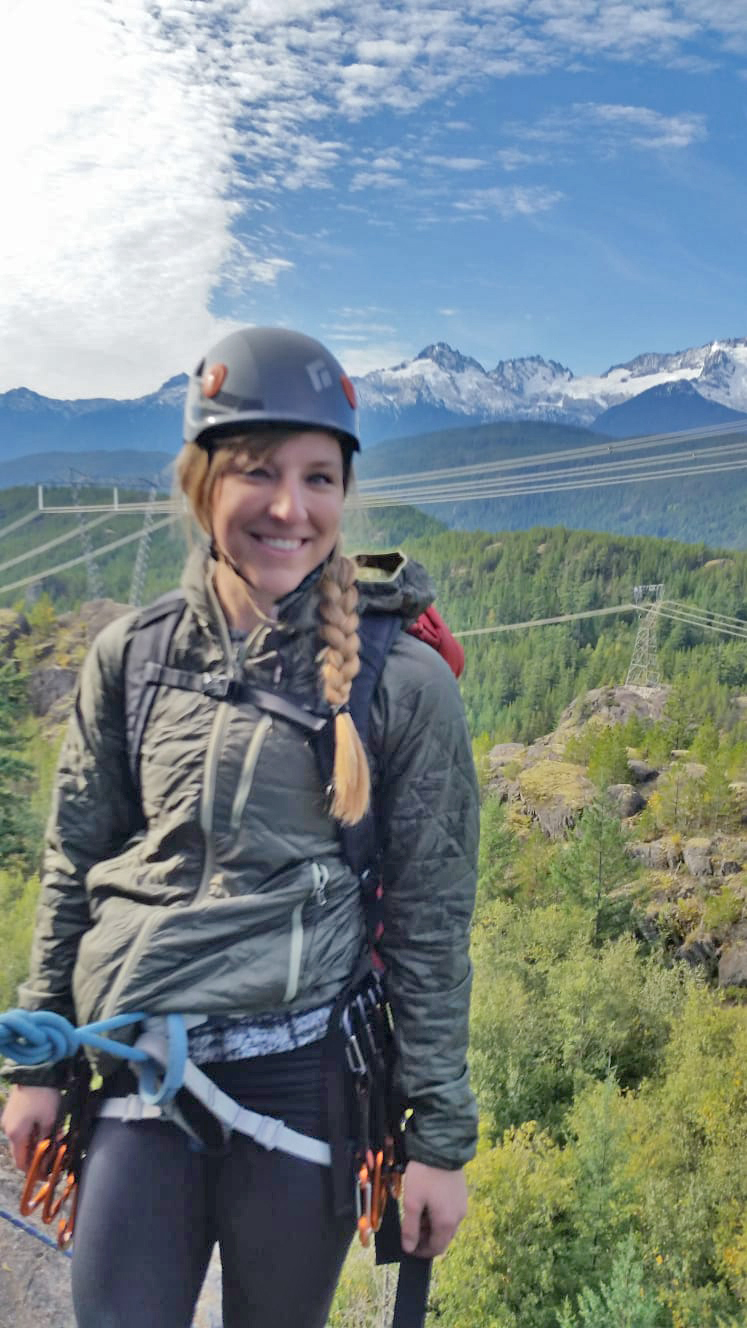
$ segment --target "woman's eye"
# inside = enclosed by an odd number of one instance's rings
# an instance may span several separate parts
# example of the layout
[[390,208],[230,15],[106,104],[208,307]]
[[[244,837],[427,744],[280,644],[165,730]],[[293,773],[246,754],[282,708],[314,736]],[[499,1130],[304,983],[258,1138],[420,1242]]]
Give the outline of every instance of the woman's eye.
[[331,485],[335,482],[333,477],[331,474],[324,472],[316,472],[309,476],[309,481],[313,484],[322,486]]
[[258,466],[256,467],[248,468],[243,471],[243,477],[250,480],[255,479],[260,480],[269,477],[269,471],[264,467]]

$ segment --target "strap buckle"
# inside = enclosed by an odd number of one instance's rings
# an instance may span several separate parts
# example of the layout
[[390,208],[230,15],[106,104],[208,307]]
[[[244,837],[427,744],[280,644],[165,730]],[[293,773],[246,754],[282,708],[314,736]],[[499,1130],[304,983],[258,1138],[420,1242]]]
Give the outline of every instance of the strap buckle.
[[256,1130],[251,1133],[255,1142],[270,1152],[279,1146],[279,1140],[282,1133],[285,1129],[285,1122],[281,1119],[269,1116],[261,1116]]
[[202,690],[204,694],[213,699],[222,700],[230,700],[235,693],[236,681],[227,674],[212,674],[206,671],[202,676]]

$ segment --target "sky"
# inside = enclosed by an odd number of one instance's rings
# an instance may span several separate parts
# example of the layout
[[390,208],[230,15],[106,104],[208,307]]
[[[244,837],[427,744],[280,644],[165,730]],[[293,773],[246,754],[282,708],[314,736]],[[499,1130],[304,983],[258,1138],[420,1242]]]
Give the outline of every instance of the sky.
[[0,392],[23,386],[50,397],[139,397],[186,370],[227,330],[246,323],[297,327],[324,340],[354,375],[395,364],[442,340],[491,368],[500,360],[539,354],[581,373],[597,373],[647,350],[673,351],[747,333],[747,5],[744,0],[377,0],[335,4],[305,0],[4,0],[0,69],[2,216],[0,220]]

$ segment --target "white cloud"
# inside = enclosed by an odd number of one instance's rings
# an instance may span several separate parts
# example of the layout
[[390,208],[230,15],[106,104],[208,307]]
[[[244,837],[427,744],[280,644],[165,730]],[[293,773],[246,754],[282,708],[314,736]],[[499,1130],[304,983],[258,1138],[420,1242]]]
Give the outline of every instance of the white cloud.
[[563,198],[562,193],[539,186],[513,186],[505,187],[495,186],[471,191],[461,198],[454,201],[453,207],[459,214],[470,214],[485,219],[496,213],[506,220],[519,216],[530,216],[550,210]]
[[394,341],[369,342],[365,345],[337,342],[330,338],[335,354],[350,375],[358,377],[377,369],[398,364],[413,354],[412,349]]
[[[477,156],[428,149],[424,163],[401,148],[414,111],[425,106],[446,107],[453,132],[465,130],[457,108],[460,95],[512,73],[537,74],[597,57],[675,64],[742,48],[747,37],[747,11],[742,0],[656,0],[465,0],[459,5],[431,5],[425,0],[338,0],[116,0],[5,0],[0,60],[4,200],[0,249],[0,391],[24,381],[52,395],[129,394],[149,390],[193,356],[223,325],[210,310],[223,283],[250,292],[282,281],[295,262],[276,234],[251,228],[277,197],[324,190],[344,207],[347,190],[415,188],[418,170],[430,164],[457,175],[479,167]],[[676,150],[704,137],[703,119],[686,113],[670,117],[643,107],[575,107],[575,133],[587,122],[602,143]],[[553,206],[560,195],[539,185],[521,190],[496,188],[467,192],[454,206],[463,216],[528,216]],[[371,159],[354,159],[345,125],[376,114],[381,140]],[[500,163],[508,170],[523,164],[518,149],[507,146]]]
[[[522,141],[559,146],[580,141],[593,151],[601,151],[607,154],[631,147],[646,150],[680,150],[707,138],[706,116],[692,112],[667,114],[645,106],[588,102],[560,108],[531,124],[510,124],[505,127],[507,133]],[[498,153],[501,163],[507,171],[521,165],[541,161],[543,157],[515,148],[508,148]]]
[[471,172],[484,166],[485,162],[481,158],[467,157],[451,157],[435,155],[424,157],[426,164],[436,166],[443,169],[458,172]]
[[595,123],[621,133],[633,146],[645,149],[685,148],[706,137],[705,117],[701,114],[687,113],[667,115],[645,107],[622,105],[596,104],[583,104],[573,108],[579,122]]

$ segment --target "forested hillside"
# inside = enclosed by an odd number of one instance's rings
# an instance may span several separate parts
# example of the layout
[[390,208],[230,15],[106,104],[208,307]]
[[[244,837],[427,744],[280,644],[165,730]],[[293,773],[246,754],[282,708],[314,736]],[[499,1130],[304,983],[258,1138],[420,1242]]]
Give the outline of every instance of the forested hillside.
[[[591,473],[584,470],[591,458],[582,455],[562,464],[569,473],[556,492],[513,493],[503,498],[480,497],[481,478],[477,476],[471,501],[449,500],[424,509],[449,526],[460,529],[515,530],[562,524],[571,528],[672,538],[690,542],[702,540],[733,548],[744,548],[747,543],[747,472],[734,468],[728,456],[719,460],[729,468],[720,474],[685,474],[686,466],[702,467],[710,450],[725,444],[743,445],[747,431],[723,437],[692,439],[685,448],[682,443],[625,452],[629,462],[638,456],[624,483],[585,488]],[[424,472],[434,468],[472,466],[493,462],[525,463],[511,473],[529,475],[529,463],[539,455],[547,459],[541,464],[533,463],[532,473],[558,484],[548,471],[558,465],[566,451],[606,443],[605,456],[595,455],[594,462],[612,461],[617,454],[612,440],[585,429],[535,422],[513,421],[454,429],[398,440],[364,452],[357,467],[362,480]],[[667,453],[674,459],[662,468],[655,458]],[[631,482],[636,474],[648,475],[647,479]]]
[[[439,607],[455,631],[469,631],[631,603],[634,584],[663,583],[665,597],[747,620],[747,555],[702,544],[683,544],[646,537],[619,537],[545,526],[497,534],[446,530],[433,518],[407,507],[351,514],[347,529],[348,548],[401,547],[428,567],[436,584]],[[564,706],[583,689],[625,680],[637,628],[633,613],[584,620],[528,631],[464,637],[468,660],[463,690],[473,730],[505,738],[532,738],[552,727]],[[19,604],[43,591],[59,613],[102,595],[124,604],[132,601],[134,565],[143,548],[144,515],[91,514],[84,517],[92,557],[86,561],[76,516],[35,515],[35,493],[27,488],[0,493],[0,606]],[[715,682],[737,686],[746,673],[747,643],[728,636],[716,636],[691,624],[662,621],[659,629],[662,676],[667,679],[692,670],[706,687]],[[139,602],[146,602],[176,584],[187,546],[186,527],[180,519],[158,514],[147,540]],[[81,501],[100,502],[107,491],[81,490]],[[49,491],[45,501],[69,502],[70,490]],[[129,536],[131,541],[106,553],[96,551]],[[66,570],[62,564],[76,558],[77,565]],[[121,490],[120,501],[137,495]]]

